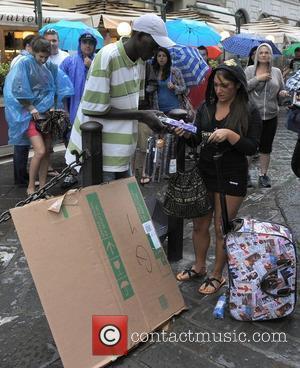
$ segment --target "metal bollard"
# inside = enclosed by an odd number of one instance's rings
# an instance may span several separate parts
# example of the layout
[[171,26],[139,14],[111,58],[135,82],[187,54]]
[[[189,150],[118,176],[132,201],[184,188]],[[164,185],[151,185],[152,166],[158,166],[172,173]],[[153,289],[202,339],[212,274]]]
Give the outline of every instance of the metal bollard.
[[94,121],[90,121],[81,125],[80,127],[82,131],[82,149],[87,152],[87,159],[83,159],[82,172],[82,187],[99,184],[103,182],[103,171],[102,148],[102,125],[98,122]]
[[[168,242],[167,253],[169,261],[174,262],[181,260],[183,256],[183,219],[174,217],[172,216],[168,216]],[[184,138],[179,138],[177,144],[177,170],[184,171],[185,167],[185,142]],[[178,120],[186,118],[187,113],[185,110],[175,109],[176,110],[171,110],[168,114],[169,117]]]

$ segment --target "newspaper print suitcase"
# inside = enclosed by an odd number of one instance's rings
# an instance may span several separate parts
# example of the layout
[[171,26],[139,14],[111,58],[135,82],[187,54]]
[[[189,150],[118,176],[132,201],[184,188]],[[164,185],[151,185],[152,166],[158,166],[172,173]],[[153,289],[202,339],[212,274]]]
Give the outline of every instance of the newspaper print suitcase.
[[229,221],[225,194],[223,188],[221,163],[223,154],[219,152],[214,157],[217,174],[217,179],[220,190],[220,199],[222,219],[222,228],[225,239],[225,248],[227,255],[229,283],[229,310],[232,317],[242,321],[260,321],[280,318],[290,315],[295,308],[297,293],[297,284],[296,250],[290,229],[283,225],[246,218]]
[[229,285],[229,310],[232,317],[238,320],[257,321],[275,319],[287,316],[293,312],[296,302],[296,284],[297,280],[296,269],[296,248],[293,242],[291,231],[286,227],[282,225],[268,222],[263,222],[253,219],[237,219],[232,222],[232,231],[227,233],[225,244],[228,261]]

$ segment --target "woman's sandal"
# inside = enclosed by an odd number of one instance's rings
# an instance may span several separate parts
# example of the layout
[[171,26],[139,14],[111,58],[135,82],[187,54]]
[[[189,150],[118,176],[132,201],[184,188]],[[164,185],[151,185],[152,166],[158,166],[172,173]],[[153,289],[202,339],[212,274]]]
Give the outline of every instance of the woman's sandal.
[[[216,293],[225,283],[226,281],[227,280],[223,277],[219,280],[213,277],[209,277],[208,279],[207,277],[201,285],[198,291],[199,291],[200,294],[204,294],[207,295]],[[205,290],[209,287],[211,287],[211,291],[207,291]],[[200,289],[203,287],[204,285],[204,289]]]
[[143,185],[149,184],[151,180],[150,177],[146,176],[142,176],[140,180],[140,184]]
[[[203,277],[205,276],[207,272],[205,267],[202,267],[200,272],[196,272],[191,266],[190,268],[186,269],[185,270],[181,272],[176,275],[176,279],[179,281],[188,281],[197,278]],[[180,278],[181,276],[185,276],[183,275],[187,275],[187,278]],[[204,270],[204,273],[203,271]]]

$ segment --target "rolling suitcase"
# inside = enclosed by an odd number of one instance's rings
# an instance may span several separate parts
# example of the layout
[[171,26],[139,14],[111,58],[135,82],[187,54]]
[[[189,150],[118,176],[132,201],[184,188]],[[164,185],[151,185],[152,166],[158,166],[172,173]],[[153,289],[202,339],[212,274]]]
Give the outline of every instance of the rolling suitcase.
[[222,190],[221,160],[223,155],[218,153],[214,157],[219,185],[222,216],[222,225],[225,238],[225,249],[227,256],[229,284],[229,308],[230,314],[234,319],[244,321],[260,321],[280,318],[290,315],[294,310],[296,303],[296,284],[297,280],[296,269],[296,249],[290,229],[284,225],[248,218],[237,218],[229,223],[225,195]]

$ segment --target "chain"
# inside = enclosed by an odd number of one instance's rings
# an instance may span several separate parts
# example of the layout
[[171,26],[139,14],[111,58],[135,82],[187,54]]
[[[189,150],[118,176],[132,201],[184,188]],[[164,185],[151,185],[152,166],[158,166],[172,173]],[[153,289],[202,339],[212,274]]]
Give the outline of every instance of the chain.
[[[83,151],[79,154],[75,151],[71,152],[76,155],[76,160],[74,161],[64,168],[60,174],[54,177],[41,188],[35,192],[31,194],[25,199],[17,203],[14,207],[20,207],[42,198],[44,198],[48,190],[55,186],[58,182],[66,177],[72,173],[73,169],[78,166],[81,166],[80,158],[82,157],[85,159],[90,157],[90,155],[87,155],[85,151]],[[11,218],[10,210],[7,210],[0,214],[0,223],[7,221]]]

